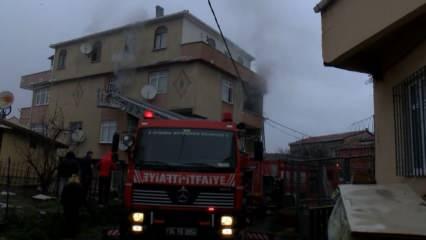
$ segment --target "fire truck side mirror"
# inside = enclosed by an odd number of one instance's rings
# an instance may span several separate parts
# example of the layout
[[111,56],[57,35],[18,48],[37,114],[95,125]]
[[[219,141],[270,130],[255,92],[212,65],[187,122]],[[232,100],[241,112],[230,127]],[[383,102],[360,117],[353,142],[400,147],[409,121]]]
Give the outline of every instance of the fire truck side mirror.
[[254,144],[254,159],[258,161],[263,161],[264,155],[264,146],[262,141],[255,141]]

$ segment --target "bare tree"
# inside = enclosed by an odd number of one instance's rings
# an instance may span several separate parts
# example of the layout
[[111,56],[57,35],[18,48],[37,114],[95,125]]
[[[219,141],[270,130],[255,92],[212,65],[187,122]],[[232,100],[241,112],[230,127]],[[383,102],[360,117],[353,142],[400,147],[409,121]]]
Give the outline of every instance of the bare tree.
[[33,136],[30,136],[28,140],[28,145],[21,146],[21,153],[25,161],[32,169],[37,177],[40,188],[43,193],[47,193],[51,185],[55,180],[58,163],[57,151],[58,147],[57,143],[67,130],[64,127],[64,119],[62,110],[56,107],[53,113],[46,116],[43,122],[44,130],[44,135],[50,139],[43,142],[35,141]]

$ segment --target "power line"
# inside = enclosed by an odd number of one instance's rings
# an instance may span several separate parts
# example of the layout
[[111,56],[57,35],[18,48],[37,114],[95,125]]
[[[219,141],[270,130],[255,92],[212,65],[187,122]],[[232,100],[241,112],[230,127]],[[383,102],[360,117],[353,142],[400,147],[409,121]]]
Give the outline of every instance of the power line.
[[284,131],[284,130],[279,128],[275,126],[269,122],[265,122],[267,125],[273,128],[278,130],[279,131],[284,134],[292,137],[296,139],[300,139],[301,138],[294,135]]
[[[230,50],[226,39],[224,36],[222,29],[220,25],[213,7],[210,0],[208,0],[208,3],[211,11],[215,20],[216,26],[218,27],[220,34],[230,58],[234,69],[239,80],[243,81],[242,80],[240,73]],[[299,134],[305,137],[309,136],[309,135],[289,127],[279,122],[266,117],[261,116],[264,120],[268,120],[277,125],[294,132]],[[242,85],[244,93],[248,93],[248,92],[244,83]]]
[[214,17],[215,21],[220,33],[222,39],[225,45],[227,51],[229,55],[235,71],[237,76],[241,81],[241,76],[236,64],[234,60],[231,52],[228,46],[226,38],[225,38],[222,30],[217,18],[214,10],[210,1],[211,0],[208,0],[208,3],[211,11]]
[[309,137],[309,135],[297,130],[287,126],[277,121],[270,119],[272,118],[264,117],[264,120],[266,120],[271,122],[284,128],[303,136],[304,137]]

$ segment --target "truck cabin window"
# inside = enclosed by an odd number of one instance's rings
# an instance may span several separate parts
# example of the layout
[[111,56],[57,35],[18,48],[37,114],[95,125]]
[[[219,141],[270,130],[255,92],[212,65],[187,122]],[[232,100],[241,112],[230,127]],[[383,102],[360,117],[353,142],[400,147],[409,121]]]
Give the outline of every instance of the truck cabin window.
[[139,137],[136,148],[135,159],[136,166],[146,168],[174,168],[179,169],[196,168],[209,170],[228,169],[233,169],[235,166],[235,146],[233,138],[233,132],[227,131],[199,129],[185,129],[163,128],[149,128],[140,130]]

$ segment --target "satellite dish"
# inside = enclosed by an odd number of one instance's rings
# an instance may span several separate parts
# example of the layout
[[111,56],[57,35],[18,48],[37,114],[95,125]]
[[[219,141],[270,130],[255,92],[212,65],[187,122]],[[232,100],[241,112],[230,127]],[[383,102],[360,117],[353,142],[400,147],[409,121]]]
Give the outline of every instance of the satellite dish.
[[154,99],[157,94],[157,90],[154,86],[150,85],[145,85],[141,90],[141,94],[142,98],[147,99],[145,100],[150,100]]
[[84,43],[80,46],[80,50],[82,53],[87,55],[91,53],[93,49],[92,45],[89,43]]
[[75,143],[81,143],[85,141],[86,140],[86,136],[83,130],[79,129],[75,130],[74,130],[71,135],[71,140]]
[[135,139],[133,135],[126,135],[121,138],[119,144],[119,149],[122,151],[127,151],[134,145]]
[[13,104],[14,98],[14,94],[8,91],[3,91],[1,92],[0,93],[0,109],[3,109],[8,108]]
[[121,142],[119,144],[119,150],[122,151],[127,151],[128,150],[128,146],[127,146]]

